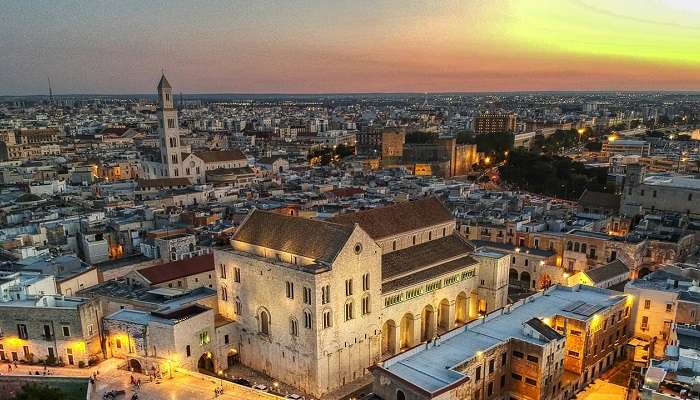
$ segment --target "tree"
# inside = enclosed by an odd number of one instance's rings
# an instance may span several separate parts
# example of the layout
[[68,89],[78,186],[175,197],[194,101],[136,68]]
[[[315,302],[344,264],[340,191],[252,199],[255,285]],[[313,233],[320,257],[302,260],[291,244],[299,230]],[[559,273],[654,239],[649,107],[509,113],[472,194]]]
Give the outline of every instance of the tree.
[[494,162],[499,162],[505,158],[505,153],[514,147],[514,135],[508,132],[504,132],[488,134],[481,134],[477,135],[464,132],[457,134],[456,139],[458,144],[476,144],[478,153],[479,151],[491,157]]
[[602,142],[596,141],[586,142],[585,147],[586,149],[592,152],[600,152],[602,149]]
[[65,400],[66,398],[65,393],[60,389],[34,383],[30,383],[23,386],[22,387],[15,397],[15,400]]
[[586,168],[583,164],[564,157],[538,154],[519,149],[510,152],[506,163],[500,169],[500,176],[506,182],[524,190],[549,196],[554,196],[569,199],[579,198],[585,189],[596,191],[607,191],[611,190],[607,185],[607,168]]

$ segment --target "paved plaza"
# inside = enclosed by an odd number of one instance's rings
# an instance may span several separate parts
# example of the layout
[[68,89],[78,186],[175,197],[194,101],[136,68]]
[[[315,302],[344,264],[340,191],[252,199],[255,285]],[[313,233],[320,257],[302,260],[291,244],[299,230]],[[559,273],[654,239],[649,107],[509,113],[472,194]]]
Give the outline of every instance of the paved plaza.
[[[95,385],[94,399],[102,399],[104,393],[114,390],[124,390],[126,395],[118,399],[123,400],[129,400],[133,394],[138,393],[139,400],[181,400],[204,399],[238,399],[267,400],[279,398],[266,393],[256,391],[212,377],[191,376],[182,372],[176,371],[172,379],[166,377],[161,380],[149,381],[148,375],[134,374],[119,368],[124,360],[110,359],[94,367],[82,369],[72,368],[48,368],[46,372],[53,376],[90,376],[94,373],[98,373]],[[5,363],[0,370],[1,375],[35,375],[37,370],[41,376],[44,372],[44,367],[20,365],[9,371]],[[135,379],[141,379],[141,384],[138,389],[130,383],[132,374]],[[214,389],[222,384],[224,388],[224,394],[217,397]]]

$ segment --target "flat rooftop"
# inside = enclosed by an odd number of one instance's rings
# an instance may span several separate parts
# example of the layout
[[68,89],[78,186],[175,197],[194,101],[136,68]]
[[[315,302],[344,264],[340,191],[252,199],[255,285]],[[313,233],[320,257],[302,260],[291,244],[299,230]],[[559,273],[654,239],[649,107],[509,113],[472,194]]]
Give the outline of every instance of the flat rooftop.
[[657,175],[649,175],[644,178],[643,183],[647,185],[689,189],[700,190],[700,179],[696,179],[688,176],[679,176]]
[[511,305],[509,313],[504,313],[504,309],[498,310],[480,319],[446,333],[440,338],[437,346],[424,344],[397,355],[383,362],[382,368],[390,373],[427,391],[432,393],[466,378],[463,374],[454,369],[471,359],[480,351],[484,351],[513,339],[517,339],[538,345],[545,345],[544,341],[525,335],[522,329],[523,324],[533,318],[552,317],[558,315],[568,318],[584,321],[592,319],[595,313],[586,316],[576,312],[568,311],[575,302],[584,302],[594,306],[597,311],[603,310],[625,300],[626,296],[613,291],[586,286],[565,287],[557,285]]

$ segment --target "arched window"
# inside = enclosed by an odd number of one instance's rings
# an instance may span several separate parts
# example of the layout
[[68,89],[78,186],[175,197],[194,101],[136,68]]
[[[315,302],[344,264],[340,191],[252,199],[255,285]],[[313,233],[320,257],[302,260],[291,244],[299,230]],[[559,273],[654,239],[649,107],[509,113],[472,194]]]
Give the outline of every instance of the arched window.
[[293,336],[298,336],[298,321],[293,317],[291,317],[289,321],[290,333]]
[[577,241],[574,245],[574,250],[575,252],[579,252],[580,250],[580,245]]
[[304,327],[307,329],[311,329],[312,327],[312,315],[310,311],[308,310],[304,310]]
[[260,319],[260,333],[261,333],[265,335],[269,335],[270,333],[270,315],[266,310],[262,310],[259,315]]
[[332,311],[329,309],[327,309],[323,311],[323,329],[328,328],[332,326]]
[[405,400],[406,398],[404,392],[401,390],[397,390],[396,396],[396,400]]
[[225,285],[222,285],[221,290],[221,299],[222,301],[226,301],[228,300],[228,296],[227,289]]
[[573,245],[571,241],[568,241],[567,244],[567,250],[569,251],[573,250]]
[[586,253],[587,251],[587,245],[586,243],[582,243],[581,246],[581,251],[582,253]]
[[242,313],[242,306],[241,302],[237,297],[235,300],[235,306],[234,313],[237,315],[241,315]]
[[353,319],[354,317],[354,305],[352,300],[345,302],[345,320],[348,321]]

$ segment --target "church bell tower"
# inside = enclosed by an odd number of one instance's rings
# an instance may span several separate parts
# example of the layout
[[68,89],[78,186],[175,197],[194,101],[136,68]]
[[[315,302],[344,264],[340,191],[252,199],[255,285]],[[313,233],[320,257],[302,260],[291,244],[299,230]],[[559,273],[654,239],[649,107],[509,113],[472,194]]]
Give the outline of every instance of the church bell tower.
[[173,106],[173,101],[172,88],[164,74],[163,74],[157,87],[159,100],[159,106],[158,110],[160,141],[162,169],[163,176],[168,178],[181,177],[183,176],[182,162],[180,148],[179,126],[177,116],[177,111]]

